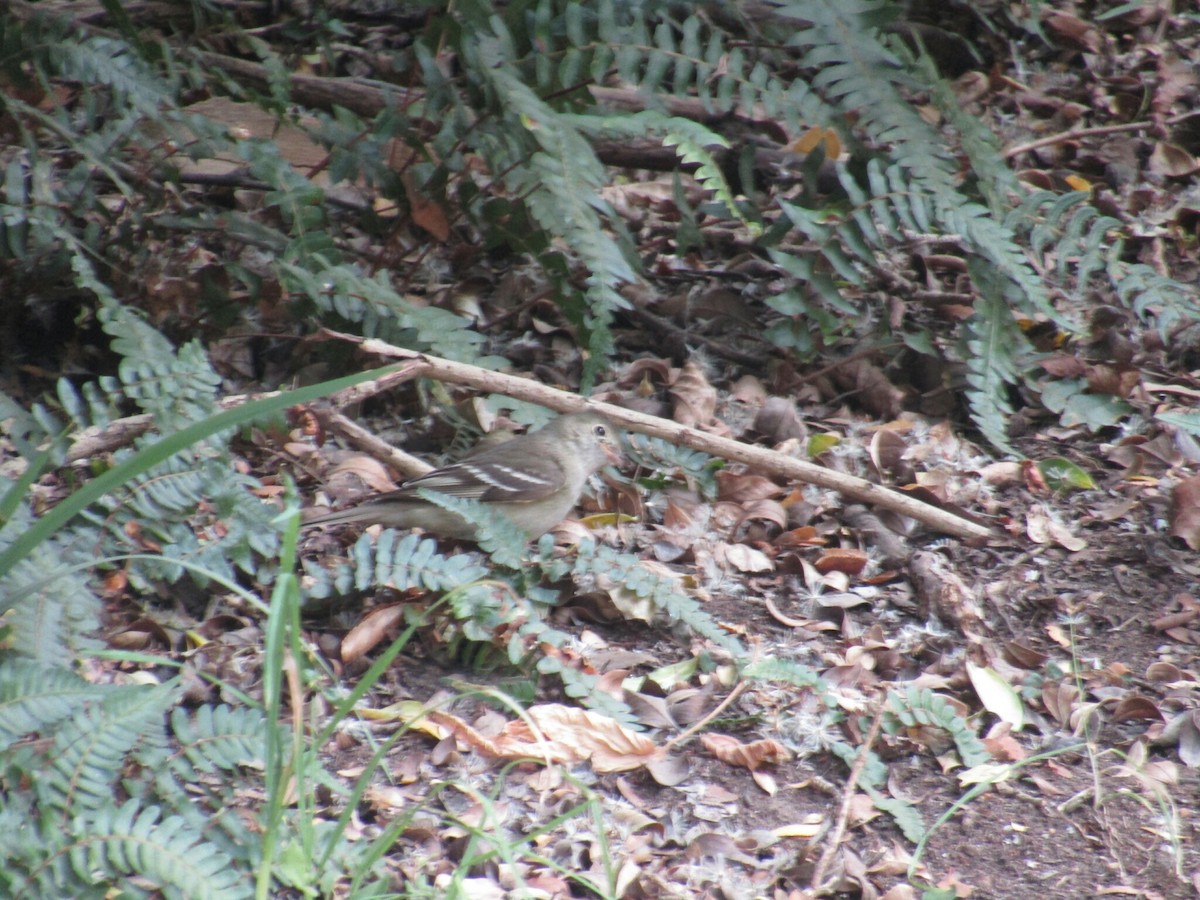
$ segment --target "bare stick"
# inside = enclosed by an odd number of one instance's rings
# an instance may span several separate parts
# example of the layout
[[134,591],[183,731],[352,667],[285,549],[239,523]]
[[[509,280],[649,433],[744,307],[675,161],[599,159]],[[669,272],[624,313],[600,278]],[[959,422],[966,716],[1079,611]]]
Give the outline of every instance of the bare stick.
[[404,478],[414,478],[431,471],[433,466],[422,460],[398,449],[344,415],[329,409],[314,408],[312,412],[326,430],[340,435],[373,457],[396,469]]
[[1188,112],[1165,119],[1160,122],[1149,120],[1073,129],[1051,135],[1023,144],[1015,145],[1003,151],[1001,155],[1005,159],[1009,159],[1029,151],[1083,137],[1104,135],[1124,132],[1145,130],[1162,125],[1176,125],[1198,113]]
[[867,504],[874,505],[914,519],[938,531],[964,539],[985,539],[993,534],[988,528],[900,493],[857,477],[838,472],[765,448],[752,446],[612,405],[594,401],[523,378],[444,359],[391,345],[383,341],[325,330],[327,336],[360,344],[366,352],[389,358],[402,359],[413,365],[404,368],[407,377],[427,377],[506,395],[562,412],[574,412],[588,409],[601,413],[624,427],[750,466],[756,473],[814,484]]
[[846,831],[851,805],[857,789],[857,782],[865,767],[869,758],[870,750],[880,730],[885,705],[881,702],[868,733],[859,749],[843,792],[842,802],[835,827],[828,835],[826,846],[814,869],[811,885],[814,894],[821,891],[829,867]]

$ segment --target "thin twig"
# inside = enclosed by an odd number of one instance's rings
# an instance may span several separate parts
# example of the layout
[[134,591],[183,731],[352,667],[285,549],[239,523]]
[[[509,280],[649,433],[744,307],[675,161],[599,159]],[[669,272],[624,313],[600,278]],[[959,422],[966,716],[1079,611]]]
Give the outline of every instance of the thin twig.
[[398,449],[347,417],[331,409],[314,408],[312,412],[327,431],[338,434],[374,458],[393,468],[406,478],[414,478],[431,471],[433,467],[429,463]]
[[1003,159],[1010,159],[1023,153],[1071,140],[1080,137],[1099,136],[1124,132],[1145,130],[1162,125],[1172,125],[1177,124],[1199,114],[1196,112],[1189,112],[1174,116],[1158,122],[1148,120],[1085,128],[1073,129],[1012,147],[1002,152]]
[[695,734],[707,727],[710,722],[714,720],[738,698],[748,688],[748,682],[743,681],[738,683],[725,699],[700,720],[680,734],[666,743],[665,750],[671,751],[685,743]]
[[861,746],[853,764],[843,792],[842,800],[835,826],[827,837],[827,844],[814,869],[810,885],[813,893],[819,893],[826,878],[826,874],[839,847],[846,830],[851,807],[856,793],[858,781],[868,761],[871,748],[880,731],[885,704],[880,703],[868,733]]

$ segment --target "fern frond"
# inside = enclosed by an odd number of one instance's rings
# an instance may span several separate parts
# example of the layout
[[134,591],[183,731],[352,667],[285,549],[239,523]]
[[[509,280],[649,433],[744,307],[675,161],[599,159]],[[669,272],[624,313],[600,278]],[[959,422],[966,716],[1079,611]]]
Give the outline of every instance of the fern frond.
[[[746,653],[739,641],[724,629],[702,608],[701,604],[683,590],[676,579],[653,569],[637,557],[589,540],[580,544],[569,570],[574,577],[583,580],[600,577],[629,591],[639,598],[648,600],[672,621],[685,624],[695,633],[728,650],[740,659]],[[547,564],[548,572],[557,567]]]
[[[715,498],[717,489],[715,473],[724,462],[702,452],[678,445],[663,439],[636,434],[630,435],[628,454],[631,460],[653,472],[682,473],[689,486],[697,490],[706,498]],[[649,478],[645,481],[651,487],[663,485],[667,482]]]
[[969,768],[992,761],[992,755],[975,734],[968,723],[947,700],[927,688],[909,687],[905,692],[890,691],[888,695],[888,711],[901,726],[912,728],[934,725],[945,730],[954,741],[963,765]]
[[68,718],[80,707],[99,698],[105,693],[104,689],[87,683],[65,668],[44,665],[32,660],[10,659],[0,663],[0,750],[4,750],[15,740],[26,734],[50,732],[60,722]]
[[233,865],[230,858],[205,840],[179,816],[163,816],[160,809],[154,806],[144,807],[136,800],[130,800],[117,809],[109,808],[75,818],[72,823],[73,840],[65,847],[74,873],[80,884],[106,884],[131,876],[152,881],[169,895],[193,898],[233,898],[254,896],[250,880]]
[[179,772],[185,780],[194,780],[197,772],[206,773],[221,769],[233,771],[249,770],[261,770],[264,764],[264,754],[266,721],[260,710],[219,705],[199,707],[192,715],[182,707],[173,708],[170,719],[172,735],[182,752],[182,758],[189,765]]
[[365,532],[350,550],[351,562],[338,564],[328,571],[310,560],[304,560],[306,575],[303,592],[307,598],[317,600],[364,590],[374,586],[388,586],[400,591],[416,588],[437,593],[443,593],[461,588],[486,577],[488,568],[480,564],[478,557],[468,554],[443,555],[438,549],[437,542],[414,533],[403,534],[388,528],[375,540]]
[[966,349],[963,355],[967,368],[966,378],[968,385],[966,393],[971,406],[972,419],[985,437],[996,446],[1005,449],[1012,448],[1007,436],[1005,418],[1013,411],[1007,396],[1008,386],[1018,383],[1021,373],[1021,357],[1030,353],[1030,348],[1015,319],[1007,301],[1004,282],[1000,275],[972,260],[970,271],[979,295],[975,314],[966,324]]
[[117,106],[129,104],[143,115],[158,116],[164,106],[171,104],[178,86],[172,78],[163,78],[162,73],[152,72],[143,60],[131,51],[125,42],[101,36],[78,33],[73,40],[67,40],[52,49],[53,59],[61,76],[91,86],[105,85],[117,93]]
[[926,829],[920,814],[911,804],[884,791],[887,783],[888,768],[874,751],[853,746],[844,742],[837,742],[831,748],[833,753],[839,757],[849,769],[859,765],[859,755],[865,753],[866,760],[858,780],[858,787],[868,794],[877,808],[891,816],[907,839],[916,844],[925,836]]
[[485,339],[462,317],[436,307],[415,305],[397,293],[387,272],[380,272],[374,278],[363,275],[350,266],[338,264],[319,254],[308,254],[303,261],[279,260],[277,264],[283,284],[290,290],[305,296],[318,308],[335,314],[349,321],[361,323],[364,333],[390,340],[396,343],[456,360],[468,360],[477,365],[496,367],[505,360],[481,355],[480,347]]
[[1138,316],[1140,320],[1154,323],[1164,340],[1177,327],[1184,322],[1200,321],[1200,303],[1194,287],[1165,276],[1146,264],[1124,265],[1115,263],[1109,265],[1109,275],[1119,296]]
[[42,801],[60,809],[83,810],[101,810],[112,802],[116,781],[128,753],[156,730],[161,737],[164,717],[174,698],[174,692],[168,689],[140,687],[117,688],[107,691],[101,703],[78,708],[71,719],[61,724],[54,736],[55,748],[48,771],[38,787]]
[[[88,538],[94,543],[95,536],[66,532],[58,535],[52,543],[39,545],[8,572],[0,574],[0,595],[5,602],[4,621],[12,631],[12,652],[47,666],[61,666],[73,660],[80,654],[100,646],[100,642],[91,636],[99,624],[101,601],[89,584],[79,560],[79,550]],[[32,519],[26,507],[21,507],[0,532],[0,549],[10,546],[13,539],[28,527]]]

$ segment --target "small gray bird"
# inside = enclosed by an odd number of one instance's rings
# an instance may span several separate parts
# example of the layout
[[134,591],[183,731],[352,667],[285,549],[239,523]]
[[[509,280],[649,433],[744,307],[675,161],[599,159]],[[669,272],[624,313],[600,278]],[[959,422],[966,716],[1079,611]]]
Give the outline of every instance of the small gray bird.
[[480,451],[460,461],[412,479],[398,489],[370,499],[347,509],[316,516],[303,524],[308,525],[360,522],[402,529],[416,527],[445,537],[472,540],[476,529],[462,517],[422,499],[416,492],[422,489],[453,497],[474,499],[505,514],[522,532],[535,539],[557,525],[575,506],[589,477],[607,464],[622,461],[615,427],[597,413],[584,412],[560,416],[539,430]]

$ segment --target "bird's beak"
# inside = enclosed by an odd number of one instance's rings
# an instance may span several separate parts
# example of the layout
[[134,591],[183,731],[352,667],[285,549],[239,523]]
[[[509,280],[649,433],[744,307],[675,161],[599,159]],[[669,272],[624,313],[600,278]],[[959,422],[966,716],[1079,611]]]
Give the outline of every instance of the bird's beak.
[[604,444],[603,449],[610,464],[618,466],[624,462],[624,456],[619,448],[608,444]]

